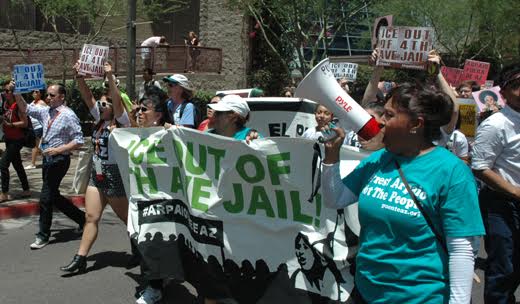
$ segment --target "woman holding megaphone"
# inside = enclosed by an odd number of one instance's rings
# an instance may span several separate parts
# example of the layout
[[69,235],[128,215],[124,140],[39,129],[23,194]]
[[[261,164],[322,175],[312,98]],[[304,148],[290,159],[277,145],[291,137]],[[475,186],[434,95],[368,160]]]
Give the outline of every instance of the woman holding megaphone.
[[324,200],[330,208],[342,208],[359,201],[360,246],[356,261],[355,290],[351,296],[360,303],[470,303],[474,258],[474,253],[478,248],[479,237],[485,233],[479,210],[476,186],[470,170],[462,161],[445,149],[432,144],[441,136],[440,127],[450,122],[454,104],[448,96],[436,89],[415,84],[406,83],[395,88],[387,95],[381,130],[385,148],[375,152],[362,161],[349,175],[342,179],[339,170],[339,152],[345,136],[343,128],[333,129],[339,136],[325,143],[325,157],[323,161],[322,186]]

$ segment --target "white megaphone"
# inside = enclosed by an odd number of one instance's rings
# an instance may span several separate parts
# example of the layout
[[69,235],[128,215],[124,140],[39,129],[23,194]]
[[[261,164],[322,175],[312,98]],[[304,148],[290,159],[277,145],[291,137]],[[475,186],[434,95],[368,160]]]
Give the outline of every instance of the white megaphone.
[[296,88],[295,95],[297,97],[309,99],[325,106],[331,111],[343,122],[361,137],[367,141],[379,133],[380,129],[378,122],[369,114],[346,93],[337,82],[329,66],[329,58],[323,60],[309,72]]

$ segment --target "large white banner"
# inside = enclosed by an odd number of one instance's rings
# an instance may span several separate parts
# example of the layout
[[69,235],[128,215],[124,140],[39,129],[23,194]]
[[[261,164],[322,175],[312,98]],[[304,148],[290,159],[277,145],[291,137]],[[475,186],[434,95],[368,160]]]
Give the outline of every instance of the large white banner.
[[[218,298],[232,298],[241,303],[311,303],[317,300],[326,302],[345,303],[353,287],[351,263],[357,249],[359,228],[357,217],[357,204],[340,211],[325,208],[320,190],[312,197],[320,170],[313,172],[314,142],[305,139],[281,137],[255,140],[250,144],[185,128],[114,129],[110,142],[112,154],[116,156],[130,203],[129,233],[138,243],[139,250],[144,253],[145,273],[150,278],[162,278],[172,276],[185,279],[195,286],[200,294]],[[365,155],[354,149],[342,150],[341,174],[346,176]]]

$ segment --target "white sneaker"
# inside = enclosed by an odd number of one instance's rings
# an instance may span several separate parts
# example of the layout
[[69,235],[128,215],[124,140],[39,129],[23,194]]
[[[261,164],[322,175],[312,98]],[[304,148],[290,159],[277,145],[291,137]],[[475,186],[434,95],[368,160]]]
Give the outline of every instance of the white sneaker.
[[24,167],[25,170],[36,169],[36,166],[35,166],[31,164]]
[[148,286],[143,292],[141,295],[139,299],[137,299],[136,304],[154,304],[162,299],[162,294],[161,290],[155,289],[150,286]]
[[49,242],[48,240],[44,240],[39,237],[36,237],[36,239],[30,246],[31,249],[40,249],[46,246]]

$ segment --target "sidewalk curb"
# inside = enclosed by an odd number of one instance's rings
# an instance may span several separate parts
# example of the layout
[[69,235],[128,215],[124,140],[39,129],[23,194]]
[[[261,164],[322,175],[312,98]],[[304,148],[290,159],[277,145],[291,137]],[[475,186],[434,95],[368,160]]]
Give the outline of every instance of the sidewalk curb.
[[[15,204],[8,206],[0,206],[0,220],[11,219],[29,216],[39,214],[39,205],[38,201],[29,201],[27,202],[23,202]],[[74,205],[80,208],[84,206],[84,196],[70,196],[66,198],[71,200]]]

